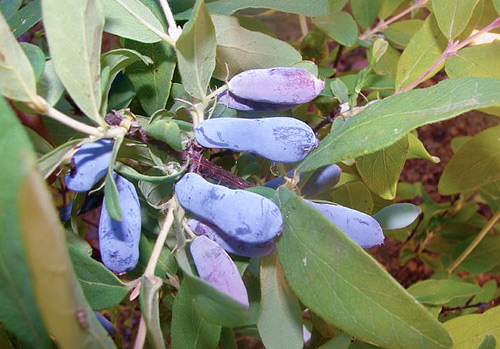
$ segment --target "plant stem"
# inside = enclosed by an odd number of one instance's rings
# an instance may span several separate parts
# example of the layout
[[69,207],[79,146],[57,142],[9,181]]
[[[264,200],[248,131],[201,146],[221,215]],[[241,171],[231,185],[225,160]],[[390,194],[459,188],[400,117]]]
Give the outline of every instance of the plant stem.
[[298,14],[299,23],[301,31],[302,37],[303,38],[308,34],[309,30],[308,28],[307,21],[306,17],[304,15],[300,14],[299,16]]
[[216,96],[226,91],[228,88],[227,84],[225,84],[223,85],[212,92],[207,96],[207,100],[211,100],[212,99]]
[[120,0],[114,0],[121,6],[135,18],[151,31],[163,40],[170,44],[170,45],[175,47],[175,40],[174,40],[168,35],[154,27],[139,16],[136,13]]
[[489,231],[496,223],[500,218],[500,210],[494,214],[488,222],[479,233],[476,237],[467,248],[448,269],[448,273],[450,274],[466,259],[482,240],[486,235]]
[[134,344],[133,349],[141,349],[144,347],[146,336],[147,331],[145,321],[143,317],[141,315],[141,318],[137,335],[136,340]]
[[450,41],[442,55],[429,67],[418,77],[410,84],[395,93],[397,94],[411,90],[417,86],[422,82],[436,69],[445,61],[450,57],[458,53],[458,51],[468,45],[474,40],[478,37],[486,32],[495,28],[500,27],[500,17],[497,17],[493,22],[488,25],[467,38],[461,42],[457,41]]
[[163,10],[164,14],[169,26],[168,32],[171,37],[174,41],[174,43],[178,39],[182,32],[181,28],[177,26],[177,25],[173,16],[173,14],[167,1],[165,0],[159,0]]
[[400,13],[392,17],[385,21],[383,20],[379,21],[375,27],[367,30],[359,36],[359,40],[364,40],[368,39],[375,34],[386,29],[389,25],[403,17],[417,8],[424,7],[429,0],[416,0],[414,4],[410,6]]
[[175,196],[168,201],[168,211],[166,215],[160,231],[156,240],[156,242],[150,257],[146,268],[143,276],[149,277],[154,276],[154,272],[161,252],[165,244],[165,242],[174,220],[174,216],[173,213],[175,209],[176,205]]

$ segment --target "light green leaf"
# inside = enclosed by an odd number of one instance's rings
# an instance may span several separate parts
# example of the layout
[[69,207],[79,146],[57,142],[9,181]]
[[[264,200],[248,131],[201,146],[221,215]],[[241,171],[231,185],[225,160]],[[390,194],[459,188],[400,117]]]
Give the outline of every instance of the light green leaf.
[[397,184],[406,160],[406,156],[409,146],[407,137],[403,137],[399,141],[388,147],[377,152],[360,157],[356,159],[356,166],[363,181],[371,191],[383,198],[389,200],[395,199],[396,194]]
[[493,0],[493,4],[498,14],[499,13],[500,15],[500,0]]
[[21,42],[20,45],[31,64],[35,75],[35,79],[37,82],[44,70],[45,62],[45,55],[40,47],[26,42]]
[[[396,81],[396,89],[399,90],[405,87],[414,81],[430,67],[441,55],[445,51],[447,44],[447,40],[441,33],[433,15],[430,15],[426,20],[420,30],[413,35],[401,56],[398,66]],[[429,79],[443,67],[440,65],[430,74],[426,77]]]
[[460,349],[475,349],[479,346],[487,335],[491,335],[495,338],[496,342],[500,342],[500,306],[497,306],[488,310],[482,314],[474,314],[462,316],[445,322],[444,326],[448,331],[453,340],[454,344],[453,348]]
[[462,33],[467,26],[468,23],[479,0],[433,0],[432,3],[433,12],[440,28],[445,37],[450,40],[454,39]]
[[118,190],[114,179],[113,172],[118,152],[123,141],[123,137],[117,137],[113,145],[113,149],[105,181],[105,186],[104,203],[107,210],[111,218],[116,221],[122,221],[122,211],[120,206]]
[[380,19],[385,19],[395,12],[402,3],[408,0],[384,0],[381,5],[380,7],[379,14],[378,14]]
[[125,40],[125,47],[132,49],[146,56],[151,57],[153,63],[149,65],[138,62],[133,64],[127,68],[126,73],[133,85],[142,107],[148,115],[152,115],[157,111],[165,108],[170,92],[174,72],[176,65],[175,51],[168,43],[162,42],[151,44],[146,44],[135,41]]
[[335,41],[344,46],[350,46],[356,43],[358,34],[358,27],[351,15],[346,12],[340,11],[331,14],[328,16],[317,17],[313,18],[313,23]]
[[421,213],[420,207],[409,203],[396,203],[391,205],[390,205],[383,208],[374,215],[373,218],[376,219],[382,228],[382,229],[387,230],[399,229],[404,228],[413,223]]
[[301,310],[297,299],[286,282],[283,270],[277,258],[277,253],[272,254],[261,258],[260,278],[261,282],[261,308],[257,327],[263,343],[266,348],[278,348],[289,349],[296,348],[301,349],[303,346],[303,333],[301,317]]
[[290,287],[305,306],[319,315],[322,319],[361,340],[368,341],[383,347],[403,348],[449,348],[452,342],[441,324],[435,319],[362,249],[351,240],[320,213],[284,187],[280,187],[275,201],[279,206],[284,217],[284,229],[277,243],[278,254]]
[[248,30],[240,26],[239,22],[235,17],[216,15],[212,15],[212,19],[215,27],[217,44],[216,69],[213,76],[221,80],[231,77],[245,70],[259,68],[266,68],[278,66],[291,66],[303,60],[301,55],[289,44],[265,34]]
[[371,214],[374,204],[370,191],[364,183],[360,181],[355,181],[344,184],[334,191],[331,194],[332,201],[341,205],[363,212],[367,214]]
[[470,110],[487,107],[500,104],[500,80],[487,78],[464,78],[444,81],[430,88],[409,91],[379,101],[369,106],[357,115],[346,120],[339,118],[333,123],[331,133],[322,140],[319,147],[312,151],[304,161],[298,167],[298,172],[306,172],[317,168],[377,151],[392,144],[415,128],[428,124],[448,119]]
[[176,296],[173,307],[172,314],[171,332],[172,342],[172,347],[177,349],[208,349],[217,347],[221,333],[221,327],[210,323],[200,316],[196,308],[192,298],[185,284],[182,284],[180,289]]
[[449,195],[477,187],[500,179],[500,141],[499,137],[500,131],[500,126],[494,126],[478,134],[465,143],[453,156],[446,166],[440,178],[438,186],[439,192],[443,195]]
[[56,73],[52,61],[50,60],[45,62],[45,68],[40,78],[37,83],[37,88],[38,94],[44,98],[53,107],[59,100],[64,92],[64,87],[61,82]]
[[68,160],[69,153],[84,140],[80,139],[74,139],[54,149],[40,158],[38,160],[38,169],[44,179],[47,179],[50,175],[63,161]]
[[121,175],[128,178],[135,180],[143,181],[151,183],[172,183],[178,179],[183,173],[187,168],[188,163],[177,172],[178,173],[169,174],[162,176],[155,176],[143,174],[139,173],[132,168],[128,166],[121,163],[115,163],[115,171]]
[[104,123],[99,113],[101,99],[100,58],[103,24],[104,26],[104,15],[99,1],[89,0],[66,0],[62,2],[58,0],[43,0],[42,5],[44,27],[46,31],[51,57],[56,73],[74,101],[85,115],[103,127]]
[[[273,9],[278,11],[298,14],[302,14],[306,16],[318,16],[328,12],[330,1],[322,0],[317,0],[313,2],[305,2],[302,0],[219,0],[207,2],[207,7],[210,12],[213,13],[225,15],[230,15],[241,9],[252,8],[264,8]],[[191,11],[188,10],[176,15],[176,19],[187,19]]]
[[179,126],[175,122],[171,121],[164,120],[160,120],[154,122],[147,126],[146,133],[148,136],[166,143],[176,151],[181,151],[182,149],[180,130]]
[[0,156],[2,160],[2,171],[0,171],[0,320],[5,327],[28,344],[37,348],[49,348],[49,339],[40,317],[33,291],[33,282],[30,275],[23,245],[21,240],[18,204],[21,181],[31,169],[25,164],[25,159],[32,151],[32,147],[28,138],[24,132],[23,127],[4,99],[0,96],[0,117],[2,124],[0,131]]
[[[104,30],[109,33],[125,38],[145,43],[153,43],[162,40],[157,35],[143,24],[137,17],[142,19],[151,26],[160,32],[164,32],[162,25],[157,18],[151,11],[151,10],[139,1],[135,0],[101,0],[105,16],[105,23]],[[122,4],[132,11],[136,16],[132,15]]]
[[[487,235],[474,249],[467,259],[462,262],[458,268],[460,270],[465,270],[473,274],[481,274],[489,271],[500,264],[500,260],[498,258],[500,251],[500,236],[496,235]],[[461,243],[457,247],[453,252],[453,259],[456,259],[470,244],[473,238],[469,238]]]
[[386,30],[384,30],[384,34],[388,40],[396,44],[401,46],[406,47],[411,39],[415,34],[421,28],[425,21],[418,19],[409,19],[411,20],[398,21],[388,26]]
[[18,12],[8,19],[8,23],[12,30],[12,33],[18,38],[30,29],[41,20],[42,16],[41,11],[41,0],[34,0],[29,2]]
[[86,298],[93,310],[99,310],[111,308],[121,302],[128,292],[128,288],[110,271],[102,264],[91,258],[90,256],[71,245],[67,246],[76,276],[81,286]]
[[197,0],[197,2],[190,19],[184,27],[183,31],[176,44],[176,49],[179,68],[185,90],[192,96],[204,101],[209,83],[216,64],[215,58],[216,54],[216,40],[215,29],[203,0]]
[[9,27],[3,16],[0,13],[0,94],[8,98],[25,102],[36,101],[36,81],[33,69],[28,59],[15,38],[11,32]]
[[477,285],[461,281],[444,279],[442,280],[435,280],[431,279],[422,281],[421,281],[409,287],[407,291],[415,297],[418,301],[422,303],[439,305],[444,304],[456,298],[472,296],[476,295],[482,292],[482,288]]
[[153,347],[157,349],[165,348],[165,340],[164,340],[160,325],[159,310],[159,290],[163,283],[161,278],[154,276],[143,276],[141,279],[141,283],[140,302],[142,315],[146,323],[148,340],[151,342]]
[[430,161],[434,163],[439,163],[441,158],[434,156],[430,155],[425,147],[415,134],[409,132],[408,136],[409,149],[408,147],[407,159],[424,159]]
[[369,28],[372,24],[377,16],[381,4],[381,0],[350,0],[351,8],[353,15],[359,26],[365,29]]
[[53,205],[51,196],[44,182],[33,166],[23,178],[19,193],[18,206],[21,232],[34,287],[34,292],[43,322],[51,336],[60,348],[115,348],[111,338],[97,320],[92,310],[88,304],[72,268],[66,248],[65,237],[56,211]]

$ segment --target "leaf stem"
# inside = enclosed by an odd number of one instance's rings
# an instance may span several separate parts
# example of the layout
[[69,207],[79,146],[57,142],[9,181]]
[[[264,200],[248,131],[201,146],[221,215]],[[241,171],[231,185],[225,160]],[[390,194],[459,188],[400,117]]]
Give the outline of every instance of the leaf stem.
[[182,30],[176,23],[173,14],[167,1],[165,0],[159,0],[163,10],[164,14],[169,26],[168,31],[168,33],[175,43],[183,31]]
[[436,69],[445,61],[450,57],[458,53],[458,51],[468,45],[474,40],[478,37],[486,32],[495,28],[500,27],[500,15],[493,22],[488,25],[467,38],[461,42],[457,41],[449,41],[449,42],[445,50],[438,59],[410,84],[400,90],[394,93],[397,94],[411,90],[417,86],[422,82]]
[[208,101],[212,99],[216,96],[228,90],[228,88],[227,84],[225,84],[223,85],[212,92],[206,97]]
[[134,344],[133,349],[141,349],[144,347],[146,336],[147,330],[145,321],[143,316],[141,316],[139,327],[135,343]]
[[498,210],[491,218],[467,248],[456,260],[453,264],[449,267],[448,272],[450,274],[466,259],[482,240],[486,236],[489,231],[496,223],[500,218],[500,210]]
[[163,40],[170,44],[171,46],[175,47],[175,40],[168,35],[154,27],[138,15],[130,8],[120,0],[115,0],[115,1],[140,22],[147,28]]
[[374,28],[368,29],[359,36],[359,40],[364,40],[368,39],[378,32],[383,31],[391,24],[396,21],[403,17],[417,8],[424,7],[429,0],[416,0],[414,4],[410,6],[398,14],[386,20],[380,20]]
[[170,230],[174,220],[174,216],[173,213],[175,209],[176,205],[175,196],[168,201],[168,211],[166,215],[160,231],[157,238],[156,242],[150,257],[145,271],[143,276],[150,277],[154,276],[154,272],[161,252],[165,243],[168,233]]

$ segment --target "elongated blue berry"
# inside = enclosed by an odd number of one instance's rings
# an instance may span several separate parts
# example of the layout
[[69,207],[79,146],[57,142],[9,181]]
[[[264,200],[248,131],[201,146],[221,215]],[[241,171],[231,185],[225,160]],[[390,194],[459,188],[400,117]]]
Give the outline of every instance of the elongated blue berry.
[[317,146],[318,142],[313,130],[308,125],[301,121],[290,117],[273,117],[271,118],[248,119],[230,118],[220,118],[201,121],[194,129],[194,134],[198,143],[207,148],[223,148],[254,153],[273,161],[291,163],[303,160],[311,150]]
[[199,236],[193,240],[190,246],[190,251],[196,268],[201,279],[207,282],[217,289],[223,292],[243,305],[249,307],[248,295],[244,284],[239,274],[237,267],[226,252],[218,244],[204,236]]
[[116,273],[123,273],[134,268],[138,262],[139,254],[139,244],[141,229],[141,219],[140,206],[136,190],[132,183],[115,173],[114,178],[117,187],[122,217],[122,221],[117,221],[112,219],[107,210],[105,204],[102,205],[101,213],[98,232],[99,236],[99,244],[102,261],[107,268]]
[[283,223],[280,211],[276,205],[270,200],[257,194],[242,190],[233,190],[220,185],[213,184],[205,180],[200,176],[194,173],[187,173],[175,184],[175,193],[181,206],[193,214],[195,218],[213,225],[230,237],[238,241],[257,244],[270,241],[281,232]]
[[277,68],[247,70],[240,73],[233,77],[228,83],[229,92],[241,98],[257,102],[277,104],[299,104],[306,103],[316,98],[323,90],[325,85],[323,81],[317,78],[309,72],[301,68],[285,67],[275,67]]
[[113,144],[112,140],[108,139],[101,139],[94,142],[83,144],[75,153],[72,160],[74,166],[68,175],[66,175],[65,180],[68,189],[78,192],[84,192],[88,191],[105,175],[109,165]]

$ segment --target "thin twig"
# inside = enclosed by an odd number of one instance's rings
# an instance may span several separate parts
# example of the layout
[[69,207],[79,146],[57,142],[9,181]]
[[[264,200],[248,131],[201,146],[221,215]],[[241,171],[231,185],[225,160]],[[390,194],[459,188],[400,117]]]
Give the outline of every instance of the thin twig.
[[144,318],[141,316],[139,327],[135,343],[134,344],[133,349],[141,349],[144,347],[147,331],[146,324]]
[[450,274],[466,259],[483,239],[496,223],[500,218],[500,210],[494,214],[488,222],[479,233],[467,248],[455,261],[448,269],[448,273]]
[[167,1],[165,0],[159,0],[161,5],[164,12],[164,14],[169,26],[168,31],[168,33],[172,39],[173,39],[175,43],[183,31],[182,30],[176,23],[173,14]]
[[444,62],[450,57],[457,54],[459,50],[465,47],[475,40],[476,38],[485,33],[500,26],[500,16],[493,21],[493,22],[488,25],[467,38],[461,42],[457,41],[450,41],[442,55],[429,67],[418,77],[410,84],[395,93],[397,94],[411,90],[417,86],[422,82],[436,69]]
[[307,23],[307,20],[305,16],[301,14],[299,14],[298,17],[301,31],[302,37],[303,38],[307,35],[309,31]]
[[417,0],[414,4],[410,6],[400,13],[384,21],[384,20],[379,21],[375,27],[367,30],[359,36],[359,40],[364,40],[368,39],[378,32],[383,31],[391,24],[396,21],[397,21],[408,14],[414,10],[418,8],[424,7],[429,0]]

